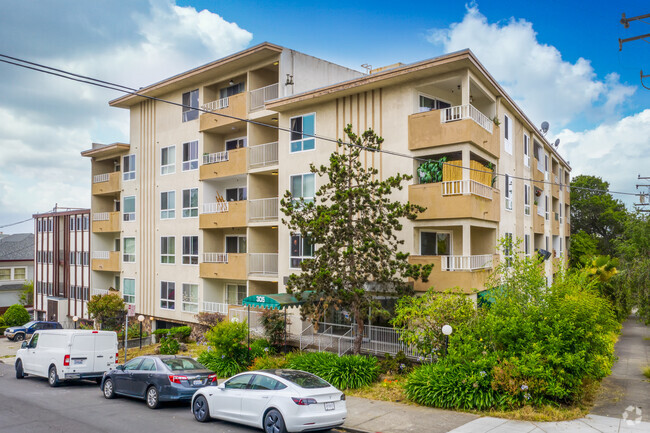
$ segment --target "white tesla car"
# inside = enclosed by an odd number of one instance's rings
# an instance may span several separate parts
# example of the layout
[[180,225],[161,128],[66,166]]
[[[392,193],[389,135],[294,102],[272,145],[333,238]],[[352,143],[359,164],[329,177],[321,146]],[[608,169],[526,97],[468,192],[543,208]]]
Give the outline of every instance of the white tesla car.
[[342,425],[347,415],[345,394],[315,375],[300,370],[278,369],[247,372],[236,375],[215,387],[207,387],[197,390],[192,399],[192,411],[196,420],[202,422],[215,418],[261,428],[267,433],[301,432],[328,429]]

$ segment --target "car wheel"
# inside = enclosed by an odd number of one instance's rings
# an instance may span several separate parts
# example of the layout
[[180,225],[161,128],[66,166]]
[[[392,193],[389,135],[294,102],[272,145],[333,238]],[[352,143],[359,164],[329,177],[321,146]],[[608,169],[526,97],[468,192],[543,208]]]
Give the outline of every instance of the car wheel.
[[21,360],[18,360],[15,365],[16,377],[18,379],[22,379],[25,377]]
[[194,415],[196,420],[200,422],[204,422],[208,421],[210,417],[209,413],[209,409],[207,401],[204,396],[199,395],[195,400],[192,407]]
[[149,408],[154,409],[158,408],[159,406],[159,395],[157,390],[155,386],[151,386],[147,389],[146,396],[146,403]]
[[17,334],[14,338],[15,341],[23,341],[25,339],[25,335],[21,333]]
[[107,399],[111,399],[115,397],[115,392],[113,380],[109,378],[104,381],[103,388],[103,393],[105,398]]
[[56,368],[53,364],[49,369],[48,378],[48,382],[51,387],[55,387],[59,385],[59,381],[57,373]]
[[279,411],[273,409],[265,414],[263,426],[265,433],[287,433],[283,418]]

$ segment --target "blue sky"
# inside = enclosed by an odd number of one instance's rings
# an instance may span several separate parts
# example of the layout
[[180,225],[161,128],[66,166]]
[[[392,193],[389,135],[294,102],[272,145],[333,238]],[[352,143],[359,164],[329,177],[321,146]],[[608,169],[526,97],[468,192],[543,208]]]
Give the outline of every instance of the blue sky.
[[[648,1],[538,2],[481,1],[477,2],[329,2],[325,3],[237,1],[133,0],[59,1],[0,2],[0,53],[16,56],[131,86],[140,87],[266,40],[359,70],[363,62],[378,67],[398,62],[409,63],[469,47],[537,125],[547,119],[551,124],[549,139],[561,138],[560,153],[571,162],[575,174],[597,174],[611,182],[612,189],[633,192],[637,174],[650,175],[650,107],[650,91],[640,87],[639,70],[650,72],[650,44],[642,41],[626,43],[619,53],[617,39],[650,32],[650,21],[633,23],[627,31],[619,22],[623,11],[629,16],[650,13]],[[48,210],[56,203],[65,206],[90,206],[90,162],[78,155],[93,142],[128,141],[128,112],[108,107],[107,101],[120,95],[115,92],[93,88],[0,64],[0,195],[0,226],[28,218],[32,213]],[[32,224],[28,223],[0,229],[6,232],[32,231]],[[616,196],[630,204],[632,199]]]

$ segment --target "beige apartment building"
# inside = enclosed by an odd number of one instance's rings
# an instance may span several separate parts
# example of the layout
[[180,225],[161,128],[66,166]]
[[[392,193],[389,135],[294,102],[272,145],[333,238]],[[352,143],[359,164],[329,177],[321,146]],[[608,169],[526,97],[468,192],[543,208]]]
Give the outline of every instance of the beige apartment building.
[[[433,286],[438,290],[459,286],[469,293],[485,289],[486,276],[505,252],[497,250],[497,239],[508,237],[522,239],[521,249],[529,255],[542,248],[555,254],[545,264],[549,280],[563,259],[569,235],[568,188],[570,168],[557,151],[468,50],[408,65],[398,64],[364,74],[278,46],[265,43],[141,89],[141,94],[161,100],[128,95],[109,102],[113,106],[130,110],[130,143],[97,144],[81,154],[92,159],[92,289],[100,291],[118,287],[127,302],[135,304],[138,313],[156,317],[158,326],[195,320],[194,315],[202,311],[226,313],[249,295],[285,292],[285,279],[299,268],[300,261],[313,253],[314,246],[282,225],[278,199],[289,189],[295,196],[312,197],[323,181],[309,172],[309,163],[325,164],[337,144],[311,136],[343,138],[343,127],[350,122],[358,133],[371,127],[385,138],[384,149],[405,154],[367,153],[365,163],[376,167],[383,178],[398,173],[414,174],[412,184],[395,194],[396,199],[420,204],[428,209],[413,222],[407,221],[401,234],[414,262],[435,264],[428,283],[415,283],[419,292]],[[442,182],[419,183],[418,169],[423,160],[444,157],[452,164],[445,166]],[[485,173],[490,163],[501,176]]]

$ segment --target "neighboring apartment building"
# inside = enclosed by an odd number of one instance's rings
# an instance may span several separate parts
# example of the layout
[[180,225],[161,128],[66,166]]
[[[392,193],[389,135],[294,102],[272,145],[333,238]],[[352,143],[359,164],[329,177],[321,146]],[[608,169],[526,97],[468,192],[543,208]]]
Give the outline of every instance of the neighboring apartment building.
[[[371,127],[385,138],[384,149],[417,157],[438,159],[443,156],[461,166],[485,170],[488,162],[507,177],[498,177],[494,185],[489,174],[446,166],[442,183],[419,184],[417,174],[420,161],[382,153],[367,153],[363,161],[378,168],[381,178],[401,172],[415,175],[411,186],[395,193],[395,198],[428,207],[416,221],[407,221],[401,234],[414,262],[436,264],[428,284],[416,283],[416,290],[459,286],[468,292],[485,289],[486,277],[498,258],[497,239],[504,237],[521,238],[523,251],[532,255],[536,249],[556,250],[556,263],[565,251],[568,234],[568,190],[544,181],[568,184],[570,167],[468,50],[417,63],[384,68],[366,75],[274,45],[265,43],[142,89],[140,93],[190,106],[180,107],[129,95],[113,100],[110,105],[131,110],[130,144],[95,145],[81,155],[92,158],[92,289],[119,288],[127,302],[135,304],[137,312],[158,318],[160,327],[169,322],[191,322],[199,311],[226,312],[248,295],[284,292],[286,277],[299,269],[300,260],[311,255],[314,247],[281,223],[278,198],[288,189],[296,196],[313,197],[322,180],[309,172],[309,163],[325,164],[336,145],[304,134],[344,139],[342,129],[349,122],[359,132]],[[553,261],[546,262],[547,275],[552,279]],[[203,113],[190,107],[200,107],[218,114]],[[518,178],[533,178],[539,183],[525,182]]]
[[91,297],[90,282],[90,209],[68,209],[62,212],[56,208],[51,212],[32,215],[35,221],[34,270],[34,302],[35,316],[44,320],[58,321],[65,327],[74,327],[72,318],[76,316],[80,319],[90,319],[87,309],[87,302]]
[[24,284],[29,281],[33,280],[33,275],[34,267],[33,263],[34,257],[34,236],[30,233],[26,233],[7,235],[0,233],[0,316],[10,306],[19,303]]

